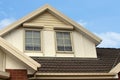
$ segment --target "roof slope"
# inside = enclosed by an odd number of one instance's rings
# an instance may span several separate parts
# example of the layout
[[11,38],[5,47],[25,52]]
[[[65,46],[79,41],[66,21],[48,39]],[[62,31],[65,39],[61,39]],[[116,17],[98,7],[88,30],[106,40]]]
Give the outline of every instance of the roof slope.
[[98,58],[96,59],[91,59],[85,58],[87,59],[81,58],[72,58],[68,57],[70,58],[64,57],[31,57],[39,63],[41,63],[41,69],[40,67],[39,72],[48,73],[72,73],[70,72],[75,73],[108,73],[113,67],[117,65],[118,62],[120,62],[120,59],[118,59],[116,58],[120,56],[119,54],[120,50],[120,49],[116,49],[104,48],[97,48],[97,50]]
[[4,29],[0,31],[0,36],[2,36],[14,29],[18,27],[24,23],[25,22],[33,18],[38,15],[47,10],[48,11],[52,14],[54,14],[54,16],[59,17],[57,18],[68,23],[74,26],[76,30],[77,30],[81,33],[85,35],[85,36],[89,38],[94,42],[95,42],[96,46],[97,45],[101,42],[101,39],[92,33],[87,30],[83,27],[77,23],[73,21],[64,15],[62,14],[58,11],[52,7],[48,5],[46,5],[44,6],[39,9],[37,9],[37,10],[22,18],[9,26]]

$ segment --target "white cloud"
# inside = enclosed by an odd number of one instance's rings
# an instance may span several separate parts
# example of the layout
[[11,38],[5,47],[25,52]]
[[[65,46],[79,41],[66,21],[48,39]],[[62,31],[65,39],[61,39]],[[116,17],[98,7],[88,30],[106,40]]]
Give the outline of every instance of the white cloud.
[[112,32],[107,32],[103,33],[99,33],[101,34],[95,33],[97,35],[103,40],[99,46],[98,44],[98,47],[102,47],[115,48],[120,48],[120,33]]
[[0,20],[0,29],[2,29],[4,27],[9,25],[15,21],[15,19],[13,18],[6,18],[2,20]]
[[88,23],[83,20],[76,21],[79,22],[77,23],[83,26],[84,28],[87,24]]

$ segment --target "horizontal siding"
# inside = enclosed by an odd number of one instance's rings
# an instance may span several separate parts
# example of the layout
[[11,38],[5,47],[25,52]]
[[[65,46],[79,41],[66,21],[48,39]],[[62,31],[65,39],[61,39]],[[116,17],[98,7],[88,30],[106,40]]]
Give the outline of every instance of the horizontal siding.
[[58,25],[66,25],[64,26],[69,25],[61,21],[48,12],[45,12],[40,15],[36,17],[29,21],[29,22],[34,23],[40,23],[44,25],[46,25],[46,24],[55,26]]

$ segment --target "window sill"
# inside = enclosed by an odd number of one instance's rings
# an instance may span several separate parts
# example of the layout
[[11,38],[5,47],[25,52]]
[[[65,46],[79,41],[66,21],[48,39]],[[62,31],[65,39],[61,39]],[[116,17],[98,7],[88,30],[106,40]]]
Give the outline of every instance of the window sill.
[[57,51],[56,53],[64,54],[65,53],[70,54],[74,54],[74,52],[72,51]]
[[26,50],[23,52],[28,53],[42,53],[42,51],[32,51]]

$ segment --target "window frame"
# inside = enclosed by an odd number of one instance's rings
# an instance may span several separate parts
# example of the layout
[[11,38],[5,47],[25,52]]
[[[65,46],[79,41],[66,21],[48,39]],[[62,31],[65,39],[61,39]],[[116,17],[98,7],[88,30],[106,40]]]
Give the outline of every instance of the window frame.
[[[73,38],[73,32],[72,31],[62,30],[55,30],[55,49],[57,53],[74,53]],[[59,51],[57,48],[57,38],[56,33],[59,32],[70,32],[70,37],[71,43],[72,51]]]
[[[43,48],[42,50],[42,30],[40,29],[32,29],[24,28],[24,35],[23,33],[24,37],[24,41],[23,44],[24,42],[23,46],[24,50],[22,51],[27,52],[31,52],[29,53],[34,52],[42,52]],[[25,45],[26,47],[26,43],[25,38],[26,38],[25,33],[27,30],[38,31],[40,32],[40,41],[41,45],[40,43],[41,50],[40,51],[32,50],[26,50]]]

